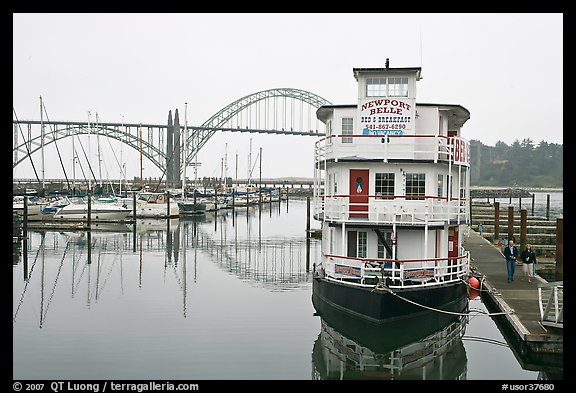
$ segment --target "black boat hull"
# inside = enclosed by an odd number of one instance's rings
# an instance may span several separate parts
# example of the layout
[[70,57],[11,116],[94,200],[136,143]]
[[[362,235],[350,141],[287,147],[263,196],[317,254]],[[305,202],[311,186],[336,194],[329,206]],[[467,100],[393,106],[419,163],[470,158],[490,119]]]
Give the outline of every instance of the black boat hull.
[[313,282],[313,290],[312,301],[316,310],[321,313],[323,307],[329,306],[351,316],[363,319],[378,325],[397,320],[401,320],[425,314],[432,309],[440,311],[449,311],[466,300],[468,296],[467,285],[463,282],[448,285],[414,289],[410,289],[394,292],[363,287],[358,287],[334,282],[322,277],[314,277]]

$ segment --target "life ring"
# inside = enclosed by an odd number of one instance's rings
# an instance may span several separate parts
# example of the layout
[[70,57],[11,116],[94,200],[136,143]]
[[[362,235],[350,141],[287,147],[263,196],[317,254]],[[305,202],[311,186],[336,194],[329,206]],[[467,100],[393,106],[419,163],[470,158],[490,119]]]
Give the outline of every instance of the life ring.
[[165,199],[164,195],[159,195],[157,198],[157,202],[160,203],[164,203]]

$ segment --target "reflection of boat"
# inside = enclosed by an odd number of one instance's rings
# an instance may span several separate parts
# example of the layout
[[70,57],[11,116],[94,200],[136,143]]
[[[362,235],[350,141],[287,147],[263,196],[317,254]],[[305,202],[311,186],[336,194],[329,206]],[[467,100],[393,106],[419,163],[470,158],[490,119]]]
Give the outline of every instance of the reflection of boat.
[[[117,222],[96,222],[91,225],[90,229],[93,234],[102,233],[109,233],[113,234],[120,233],[128,233],[133,231],[130,225],[123,223]],[[63,233],[69,234],[74,233],[73,231],[63,231]],[[84,233],[84,230],[83,230],[77,232],[81,232]]]
[[387,68],[357,68],[353,70],[358,84],[358,102],[357,106],[327,105],[318,108],[317,117],[327,125],[328,135],[316,143],[314,174],[314,218],[322,222],[322,254],[314,269],[313,294],[341,309],[375,322],[407,317],[422,310],[421,306],[442,309],[467,296],[466,280],[469,268],[469,253],[462,248],[461,226],[470,223],[469,204],[469,142],[460,137],[462,125],[470,118],[469,112],[459,105],[416,104],[416,83],[420,78],[421,68]]
[[179,218],[163,219],[150,218],[146,219],[136,219],[136,232],[141,233],[159,231],[166,231],[169,227],[171,232],[177,229],[179,224]]
[[[418,317],[378,325],[341,313],[327,305],[321,309],[321,332],[313,347],[313,364],[315,377],[321,379],[412,379],[451,380],[466,379],[467,361],[465,350],[462,341],[467,321],[467,317],[429,311]],[[467,302],[463,302],[457,307],[452,308],[454,312],[463,311],[460,307],[466,307]]]

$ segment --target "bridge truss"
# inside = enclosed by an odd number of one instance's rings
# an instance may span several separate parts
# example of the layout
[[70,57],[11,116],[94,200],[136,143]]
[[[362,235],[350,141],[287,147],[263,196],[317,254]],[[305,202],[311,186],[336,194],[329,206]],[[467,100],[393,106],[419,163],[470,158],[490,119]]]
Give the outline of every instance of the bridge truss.
[[[200,126],[192,126],[180,125],[181,140],[186,142],[181,145],[182,151],[186,151],[185,165],[190,166],[198,152],[217,131],[311,136],[323,136],[326,132],[319,130],[319,124],[314,111],[321,106],[331,104],[327,100],[315,94],[303,90],[288,88],[276,88],[251,94],[234,101],[216,113]],[[156,124],[127,123],[22,120],[13,118],[13,169],[32,155],[48,145],[62,139],[82,135],[93,135],[115,139],[138,151],[164,173],[171,157],[167,144],[166,136],[168,125]],[[183,169],[181,165],[180,175]]]

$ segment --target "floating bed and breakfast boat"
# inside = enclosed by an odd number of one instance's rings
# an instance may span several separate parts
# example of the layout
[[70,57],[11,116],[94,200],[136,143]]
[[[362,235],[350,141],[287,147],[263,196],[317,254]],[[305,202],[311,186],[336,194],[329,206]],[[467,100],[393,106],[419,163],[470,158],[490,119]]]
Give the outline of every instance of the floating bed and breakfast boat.
[[468,297],[469,254],[462,247],[463,226],[470,224],[470,171],[469,142],[461,137],[461,128],[470,116],[469,111],[459,105],[416,103],[416,83],[421,77],[421,68],[390,68],[387,60],[385,68],[355,68],[353,72],[358,84],[358,103],[353,105],[324,105],[317,110],[317,116],[326,126],[326,136],[315,143],[313,215],[322,224],[322,251],[320,259],[314,266],[313,283],[313,300],[315,307],[320,301],[347,313],[378,324],[394,319],[408,318],[427,309],[446,310]]

